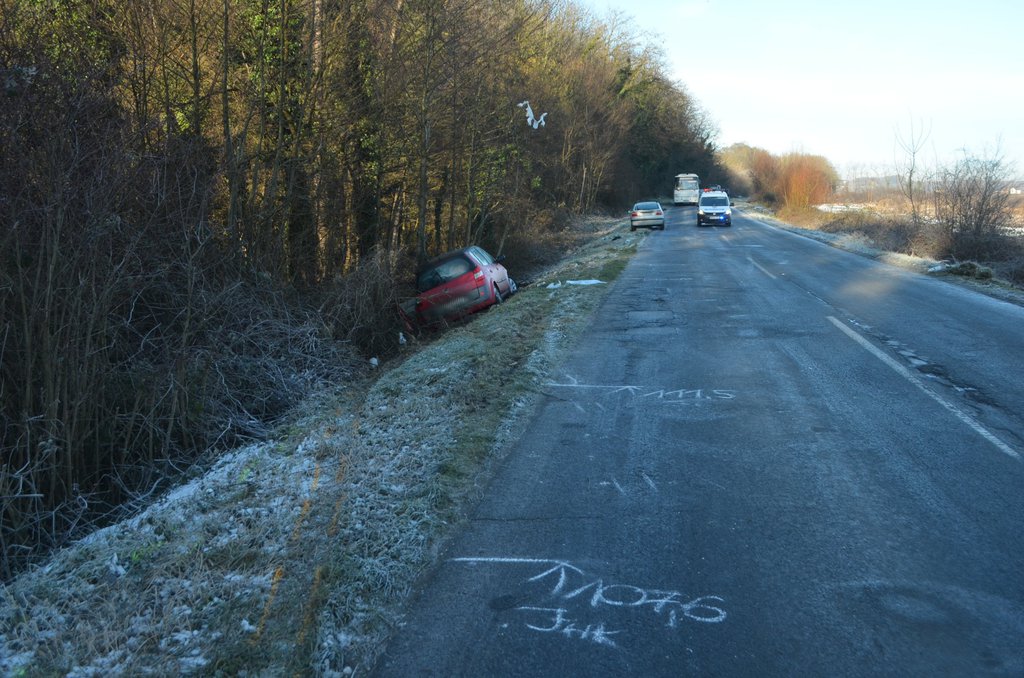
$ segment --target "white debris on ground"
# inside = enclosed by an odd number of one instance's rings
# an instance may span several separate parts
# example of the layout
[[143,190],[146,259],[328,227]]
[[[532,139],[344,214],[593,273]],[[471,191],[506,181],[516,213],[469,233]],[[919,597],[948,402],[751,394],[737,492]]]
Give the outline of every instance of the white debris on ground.
[[828,213],[839,213],[855,211],[861,211],[869,209],[871,207],[865,204],[852,203],[850,204],[823,204],[815,206],[817,210]]
[[[605,284],[605,281],[591,279],[589,280],[566,280],[564,285],[588,286]],[[563,283],[559,281],[555,281],[545,285],[546,289],[558,289],[562,287]]]

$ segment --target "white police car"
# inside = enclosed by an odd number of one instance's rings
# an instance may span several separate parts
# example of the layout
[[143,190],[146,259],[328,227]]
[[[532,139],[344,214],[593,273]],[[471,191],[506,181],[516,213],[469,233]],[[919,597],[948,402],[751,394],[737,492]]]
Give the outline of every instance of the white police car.
[[698,202],[697,213],[697,226],[714,225],[731,226],[731,209],[729,196],[723,190],[702,192]]

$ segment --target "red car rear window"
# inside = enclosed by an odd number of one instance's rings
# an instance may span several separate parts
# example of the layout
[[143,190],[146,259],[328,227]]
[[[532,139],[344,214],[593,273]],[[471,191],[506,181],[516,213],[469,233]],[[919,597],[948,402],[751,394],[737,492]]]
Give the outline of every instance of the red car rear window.
[[417,288],[418,292],[424,292],[444,284],[476,268],[476,264],[463,255],[455,257],[438,262],[422,271],[417,277]]

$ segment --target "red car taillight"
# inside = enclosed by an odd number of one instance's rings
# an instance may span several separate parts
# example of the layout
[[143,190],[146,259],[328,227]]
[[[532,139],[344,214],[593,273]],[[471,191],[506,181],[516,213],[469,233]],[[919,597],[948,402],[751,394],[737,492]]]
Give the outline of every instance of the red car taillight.
[[638,212],[634,211],[632,212],[631,213],[631,217],[636,217],[638,216]]

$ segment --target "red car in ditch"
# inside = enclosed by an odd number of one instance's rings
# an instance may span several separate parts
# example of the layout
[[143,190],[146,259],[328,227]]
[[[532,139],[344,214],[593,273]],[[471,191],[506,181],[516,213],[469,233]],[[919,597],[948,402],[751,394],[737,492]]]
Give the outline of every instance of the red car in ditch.
[[502,264],[503,256],[495,258],[478,246],[471,246],[446,253],[427,262],[417,273],[416,282],[417,298],[403,305],[403,314],[419,326],[429,326],[456,320],[499,303],[516,292],[517,286]]

